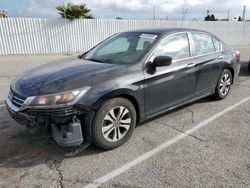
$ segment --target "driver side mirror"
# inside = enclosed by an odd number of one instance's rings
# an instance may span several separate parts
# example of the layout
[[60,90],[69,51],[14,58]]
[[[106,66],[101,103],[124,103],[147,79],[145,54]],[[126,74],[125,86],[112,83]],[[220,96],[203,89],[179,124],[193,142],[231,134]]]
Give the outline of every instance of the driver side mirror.
[[168,56],[159,56],[155,57],[152,64],[150,64],[154,66],[152,67],[158,67],[167,66],[171,65],[172,61],[172,58]]

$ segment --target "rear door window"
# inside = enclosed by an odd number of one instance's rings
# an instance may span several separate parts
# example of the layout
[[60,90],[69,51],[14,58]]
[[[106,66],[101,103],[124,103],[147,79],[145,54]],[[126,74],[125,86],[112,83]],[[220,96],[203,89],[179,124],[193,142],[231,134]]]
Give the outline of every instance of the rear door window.
[[201,55],[211,53],[215,51],[214,45],[213,42],[212,37],[206,34],[200,33],[192,33],[192,36],[194,44],[195,55]]

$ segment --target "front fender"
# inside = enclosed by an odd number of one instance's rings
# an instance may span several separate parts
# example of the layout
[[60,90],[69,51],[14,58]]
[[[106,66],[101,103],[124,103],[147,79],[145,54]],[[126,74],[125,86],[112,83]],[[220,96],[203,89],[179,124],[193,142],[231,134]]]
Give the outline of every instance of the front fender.
[[[99,97],[89,97],[88,100],[84,99],[84,98],[77,104],[82,106],[87,107],[89,112],[85,119],[83,127],[82,126],[83,132],[83,138],[84,136],[86,142],[88,143],[92,143],[92,124],[94,120],[96,110],[98,110],[103,103],[104,102],[112,98],[118,97],[122,97],[127,99],[131,101],[134,105],[138,114],[138,121],[142,121],[146,120],[144,102],[144,95],[143,90],[134,91],[130,89],[126,89],[122,88],[124,89],[118,89],[108,92],[103,95]],[[91,103],[87,103],[90,102],[91,100]]]
[[145,115],[144,110],[145,112],[144,103],[144,91],[142,86],[138,84],[138,85],[133,84],[126,88],[118,88],[114,89],[108,88],[101,89],[101,87],[99,88],[94,88],[83,97],[78,103],[79,105],[87,107],[92,109],[95,111],[100,108],[104,101],[106,101],[109,99],[116,97],[122,97],[126,98],[132,102],[137,109],[140,118],[144,118]]

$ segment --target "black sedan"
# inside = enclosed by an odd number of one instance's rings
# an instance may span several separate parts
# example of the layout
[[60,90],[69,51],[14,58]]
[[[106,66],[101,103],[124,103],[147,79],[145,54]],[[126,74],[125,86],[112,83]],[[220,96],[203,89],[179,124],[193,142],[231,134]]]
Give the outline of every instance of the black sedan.
[[31,70],[21,75],[11,84],[9,94],[6,100],[7,108],[11,116],[18,122],[25,125],[32,132],[37,132],[42,129],[47,129],[59,145],[70,148],[74,148],[79,151],[87,145],[93,143],[100,148],[113,149],[123,144],[131,137],[136,123],[141,122],[175,108],[211,95],[216,99],[223,99],[228,95],[231,85],[237,78],[240,68],[240,54],[211,33],[192,29],[148,29],[118,33],[110,37],[79,57],[74,57],[50,63]]

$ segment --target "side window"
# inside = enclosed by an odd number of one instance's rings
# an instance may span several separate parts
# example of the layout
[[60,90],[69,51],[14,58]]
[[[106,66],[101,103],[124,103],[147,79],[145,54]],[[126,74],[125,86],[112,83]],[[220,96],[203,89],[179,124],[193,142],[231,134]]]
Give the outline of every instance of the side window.
[[125,52],[128,50],[129,46],[130,43],[128,42],[127,38],[118,38],[120,39],[115,40],[104,47],[97,52],[97,55],[104,55],[116,53]]
[[214,49],[213,40],[212,42],[212,37],[206,34],[200,33],[192,33],[192,36],[194,44],[195,51],[195,55],[201,55],[213,52],[215,51]]
[[188,37],[186,33],[181,33],[183,34],[177,34],[167,37],[161,45],[156,49],[154,53],[154,57],[161,56],[169,56],[173,58],[173,60],[176,60],[190,57],[190,53]]
[[221,51],[221,42],[213,37],[212,38],[214,45],[215,51]]

